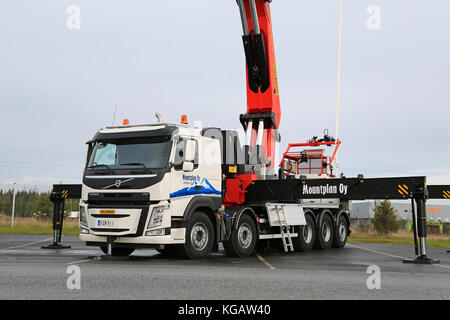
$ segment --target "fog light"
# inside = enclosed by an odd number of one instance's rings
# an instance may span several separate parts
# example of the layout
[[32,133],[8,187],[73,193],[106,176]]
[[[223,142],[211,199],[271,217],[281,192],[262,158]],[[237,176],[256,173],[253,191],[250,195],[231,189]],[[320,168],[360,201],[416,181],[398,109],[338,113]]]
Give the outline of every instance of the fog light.
[[90,234],[90,233],[89,229],[81,228],[80,229],[80,233],[83,234]]
[[148,236],[164,236],[166,233],[165,229],[159,229],[157,230],[147,231],[145,235]]

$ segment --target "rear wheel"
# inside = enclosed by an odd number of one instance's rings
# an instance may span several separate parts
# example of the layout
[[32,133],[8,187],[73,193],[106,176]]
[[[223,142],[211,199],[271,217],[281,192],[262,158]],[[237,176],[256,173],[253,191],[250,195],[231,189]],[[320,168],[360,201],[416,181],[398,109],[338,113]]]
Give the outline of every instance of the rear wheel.
[[201,212],[194,212],[191,218],[188,222],[186,228],[186,235],[185,244],[177,246],[177,256],[179,257],[193,259],[199,259],[206,258],[210,252],[213,246],[214,242],[214,234],[212,222],[206,214]]
[[306,225],[297,227],[295,229],[299,236],[293,239],[294,250],[298,251],[307,252],[311,251],[314,245],[315,240],[316,236],[316,231],[314,218],[308,213],[305,217],[306,221]]
[[[121,256],[123,257],[128,256],[134,252],[136,250],[133,248],[112,248],[112,256]],[[105,246],[101,246],[100,248],[106,255],[107,253],[107,247]]]
[[333,247],[336,248],[343,248],[345,245],[347,241],[348,234],[349,228],[347,220],[343,214],[342,213],[339,217],[335,230],[335,233],[333,243]]
[[256,226],[254,221],[249,215],[245,214],[240,217],[237,227],[235,229],[234,226],[229,240],[223,243],[226,253],[231,256],[242,257],[246,257],[251,255],[255,251],[255,247],[257,238]]
[[333,223],[331,217],[327,214],[323,214],[321,219],[319,220],[319,224],[317,230],[315,245],[316,248],[322,250],[326,250],[331,248],[333,241],[334,232]]

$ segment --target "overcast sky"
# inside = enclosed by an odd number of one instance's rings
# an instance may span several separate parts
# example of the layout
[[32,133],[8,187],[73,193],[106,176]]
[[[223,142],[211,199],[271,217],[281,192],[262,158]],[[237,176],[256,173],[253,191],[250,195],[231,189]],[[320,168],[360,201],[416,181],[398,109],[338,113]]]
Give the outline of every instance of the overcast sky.
[[[191,121],[200,119],[204,125],[233,129],[239,128],[239,114],[246,111],[244,58],[238,9],[234,0],[71,0],[2,0],[0,4],[0,188],[6,188],[16,181],[21,187],[47,189],[53,183],[80,183],[86,150],[85,142],[100,128],[111,124],[115,105],[119,105],[117,119],[129,118],[132,123],[155,122],[154,111],[162,112],[166,120],[179,121],[180,115],[186,113]],[[450,107],[450,0],[344,0],[344,12],[342,65],[341,136],[343,144],[340,160],[342,170],[348,177],[362,172],[367,177],[401,175],[426,175],[432,183],[450,183]],[[281,126],[282,150],[290,142],[303,142],[327,128],[334,134],[338,11],[338,0],[273,0],[272,8],[282,112]],[[77,5],[81,11],[81,29],[69,30],[67,7]],[[369,29],[367,23],[371,16],[366,9],[375,4],[380,10],[380,29]]]

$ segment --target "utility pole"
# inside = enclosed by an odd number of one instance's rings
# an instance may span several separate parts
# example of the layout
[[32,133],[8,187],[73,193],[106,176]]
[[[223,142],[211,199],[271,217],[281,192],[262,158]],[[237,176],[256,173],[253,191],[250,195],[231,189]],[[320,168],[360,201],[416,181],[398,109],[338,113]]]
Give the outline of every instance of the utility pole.
[[[339,138],[339,128],[340,108],[341,74],[341,60],[342,44],[341,46],[342,40],[342,28],[343,6],[343,0],[339,0],[339,12],[338,35],[338,47],[337,70],[336,94],[336,117],[335,138],[337,142]],[[338,158],[338,154],[336,154],[335,161],[335,166],[336,174],[338,174],[338,169],[339,165]]]
[[13,190],[13,196],[12,209],[12,213],[11,228],[15,227],[14,226],[15,209],[16,190],[16,183],[14,183]]

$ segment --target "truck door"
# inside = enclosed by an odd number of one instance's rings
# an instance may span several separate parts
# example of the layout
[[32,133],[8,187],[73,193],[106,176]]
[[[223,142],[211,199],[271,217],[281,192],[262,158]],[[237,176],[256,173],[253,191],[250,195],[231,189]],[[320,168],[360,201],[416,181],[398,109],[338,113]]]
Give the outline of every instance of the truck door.
[[171,180],[170,197],[172,201],[190,198],[195,194],[195,191],[200,187],[196,187],[201,183],[199,160],[199,145],[197,139],[186,137],[181,137],[177,142],[175,149],[174,163],[171,173]]

